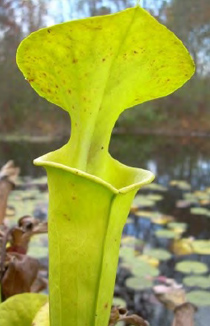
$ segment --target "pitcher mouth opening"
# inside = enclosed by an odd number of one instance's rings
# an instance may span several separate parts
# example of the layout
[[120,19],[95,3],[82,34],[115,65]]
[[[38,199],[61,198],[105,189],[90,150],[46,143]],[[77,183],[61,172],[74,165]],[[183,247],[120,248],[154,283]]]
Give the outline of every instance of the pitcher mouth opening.
[[[143,186],[149,184],[154,180],[155,176],[153,173],[147,170],[138,168],[130,167],[123,164],[114,159],[110,156],[115,169],[118,169],[118,171],[121,176],[121,187],[116,187],[116,185],[104,178],[95,175],[61,163],[54,161],[50,159],[53,152],[42,156],[34,160],[33,163],[37,166],[43,166],[47,171],[48,167],[59,169],[90,180],[91,181],[102,185],[110,190],[115,194],[126,193],[133,190],[137,190]],[[124,176],[123,174],[124,171]]]

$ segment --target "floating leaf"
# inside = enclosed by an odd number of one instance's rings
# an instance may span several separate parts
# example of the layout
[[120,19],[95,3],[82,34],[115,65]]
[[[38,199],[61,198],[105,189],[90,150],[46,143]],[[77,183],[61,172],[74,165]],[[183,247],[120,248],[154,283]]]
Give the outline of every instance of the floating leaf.
[[169,222],[173,221],[173,217],[172,216],[160,214],[158,217],[158,214],[155,218],[155,215],[152,219],[152,223],[160,225],[164,225],[169,223]]
[[178,237],[177,233],[171,230],[163,229],[159,229],[161,230],[156,230],[155,233],[156,236],[160,238],[165,238],[170,239]]
[[168,228],[173,230],[175,232],[179,234],[180,234],[186,231],[187,227],[187,224],[186,223],[172,222],[168,224]]
[[175,270],[186,274],[194,273],[195,274],[200,274],[204,273],[208,271],[208,267],[203,263],[195,261],[190,261],[190,260],[188,261],[184,261],[180,262],[175,265]]
[[144,189],[146,189],[154,191],[159,191],[163,192],[167,191],[167,188],[159,184],[153,182],[153,183],[150,184],[145,186]]
[[202,276],[188,276],[183,279],[183,283],[187,286],[192,287],[209,288],[210,288],[210,276],[206,277]]
[[30,183],[32,184],[39,185],[47,185],[47,176],[43,176],[39,178],[34,178],[33,181],[32,179]]
[[171,180],[170,185],[173,186],[174,186],[180,189],[181,190],[189,190],[191,189],[191,185],[187,182],[182,180]]
[[127,305],[126,301],[123,299],[119,297],[114,297],[113,300],[113,305],[122,307],[126,307]]
[[190,213],[194,215],[205,215],[210,216],[210,210],[206,209],[207,208],[198,207],[194,207],[190,209]]
[[209,194],[204,191],[195,191],[194,194],[194,196],[200,200],[209,200]]
[[[123,247],[122,248],[129,246],[133,246],[133,247],[137,246],[141,246],[145,243],[140,239],[135,238],[137,237],[128,236],[124,236],[121,240],[121,244],[123,244]],[[123,249],[122,250],[123,252]]]
[[162,216],[162,214],[158,212],[150,211],[143,210],[139,210],[135,213],[135,217],[139,217],[153,219],[160,218],[158,217]]
[[164,225],[174,220],[172,216],[165,215],[159,212],[139,210],[135,212],[135,217],[138,217],[147,218],[151,219],[152,223],[162,225]]
[[138,260],[147,262],[147,263],[151,265],[151,266],[158,267],[159,263],[159,259],[152,257],[148,255],[147,255],[143,254],[145,255],[141,255],[137,257]]
[[159,201],[163,200],[164,197],[162,195],[156,194],[151,194],[147,196],[147,199],[157,202],[155,201]]
[[190,193],[185,193],[183,194],[184,200],[182,201],[186,202],[186,205],[188,202],[188,205],[194,204],[198,204],[199,202],[198,198],[196,198],[196,196],[194,194]]
[[184,198],[187,200],[196,199],[196,197],[194,193],[193,193],[187,192],[189,193],[184,193],[183,195],[183,199]]
[[206,255],[210,255],[210,240],[195,240],[192,242],[192,246],[194,253]]
[[186,298],[187,296],[187,301],[191,302],[191,303],[196,305],[197,306],[209,306],[210,304],[210,292],[202,291],[192,291],[188,293],[187,292]]
[[139,278],[151,276],[149,277],[155,277],[159,275],[159,271],[158,269],[147,262],[143,260],[140,259],[140,256],[139,259],[136,259],[133,266],[131,266],[132,274],[137,277]]
[[135,256],[135,251],[133,247],[126,246],[122,246],[120,249],[119,256],[124,260],[122,261],[126,261],[126,262],[134,259],[136,255]]
[[153,257],[159,260],[167,260],[171,258],[171,255],[167,250],[159,248],[157,249],[148,249],[144,251],[144,254],[149,255],[147,256]]
[[143,207],[153,207],[155,205],[155,201],[148,198],[148,196],[138,195],[134,198],[134,202],[133,200],[132,206]]
[[135,291],[141,291],[152,287],[153,283],[151,279],[147,279],[143,277],[129,277],[131,278],[127,278],[125,282],[126,287],[127,287]]

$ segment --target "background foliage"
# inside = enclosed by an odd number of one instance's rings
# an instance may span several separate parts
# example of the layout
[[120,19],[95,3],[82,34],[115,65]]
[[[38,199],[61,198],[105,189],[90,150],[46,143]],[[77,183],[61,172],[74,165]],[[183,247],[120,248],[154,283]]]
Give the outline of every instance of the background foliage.
[[[17,47],[21,40],[30,33],[42,27],[73,19],[115,12],[135,5],[135,1],[127,0],[18,0],[0,0],[0,70],[1,74],[0,83],[0,133],[18,133],[34,135],[47,134],[55,136],[63,134],[68,130],[69,119],[63,111],[63,115],[53,105],[38,97],[23,78],[16,65],[15,57]],[[134,110],[131,115],[129,110],[123,114],[116,127],[123,131],[131,130],[137,132],[143,130],[169,130],[175,133],[182,131],[186,132],[199,131],[210,131],[210,96],[209,92],[210,86],[210,4],[209,0],[167,0],[142,0],[141,5],[149,11],[160,21],[177,34],[188,48],[195,61],[197,68],[195,76],[182,88],[169,97],[150,102],[142,105],[143,110]]]

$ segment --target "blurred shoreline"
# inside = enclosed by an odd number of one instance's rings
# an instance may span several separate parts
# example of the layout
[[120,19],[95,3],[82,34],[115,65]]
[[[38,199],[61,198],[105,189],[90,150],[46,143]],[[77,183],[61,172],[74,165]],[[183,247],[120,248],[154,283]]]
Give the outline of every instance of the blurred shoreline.
[[[129,136],[153,135],[162,136],[185,137],[210,137],[210,130],[185,130],[183,129],[177,130],[160,128],[158,129],[145,128],[139,129],[132,128],[134,129],[118,128],[114,128],[112,135]],[[4,133],[0,133],[0,141],[5,142],[20,142],[20,141],[36,143],[50,142],[54,140],[57,141],[64,139],[68,139],[69,135],[65,133],[63,134],[50,134],[46,135],[37,133],[38,134]]]

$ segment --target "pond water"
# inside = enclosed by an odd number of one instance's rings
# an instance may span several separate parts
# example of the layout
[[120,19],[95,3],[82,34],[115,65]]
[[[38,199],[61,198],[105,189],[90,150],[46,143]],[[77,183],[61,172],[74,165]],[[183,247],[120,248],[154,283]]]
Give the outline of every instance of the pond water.
[[[179,283],[185,283],[184,290],[192,295],[192,291],[202,291],[195,299],[190,297],[187,299],[199,306],[196,316],[196,326],[208,326],[210,300],[209,296],[210,285],[204,286],[195,280],[193,286],[186,283],[186,276],[201,275],[206,280],[210,273],[210,242],[207,242],[210,237],[210,143],[209,138],[187,138],[163,136],[113,136],[110,147],[110,151],[113,157],[126,164],[148,169],[156,174],[155,186],[142,189],[135,200],[127,223],[124,229],[116,285],[115,296],[125,300],[130,311],[134,311],[140,314],[150,322],[151,326],[170,326],[173,314],[160,303],[154,295],[151,287],[163,280],[157,276],[174,279]],[[58,148],[65,143],[65,140],[50,143],[0,142],[0,163],[1,167],[8,159],[13,159],[17,165],[21,167],[22,180],[19,187],[12,197],[9,203],[10,208],[16,207],[16,217],[23,212],[29,214],[34,212],[37,217],[44,218],[47,214],[47,190],[38,184],[45,173],[43,169],[33,166],[32,160],[43,154]],[[46,237],[34,241],[30,252],[39,258],[43,256],[43,251],[38,250],[34,253],[33,249],[42,244],[46,247]],[[179,271],[178,262],[195,261],[204,264],[196,269],[192,263],[186,267],[187,272]],[[25,195],[21,194],[21,188],[25,183],[31,185]],[[151,249],[158,248],[165,251],[153,253]],[[205,240],[202,244],[197,240]]]
[[[183,179],[188,181],[194,188],[201,188],[210,184],[210,138],[198,137],[175,137],[151,135],[149,136],[145,135],[136,137],[132,136],[118,136],[114,135],[111,140],[110,151],[113,157],[126,164],[149,169],[157,175],[156,180],[162,184],[166,184],[172,179]],[[43,143],[31,143],[23,141],[8,142],[0,141],[0,165],[10,159],[14,159],[17,164],[21,167],[21,174],[36,177],[44,174],[43,170],[33,166],[32,162],[34,158],[53,150],[57,149],[65,143],[66,139],[63,140]]]

